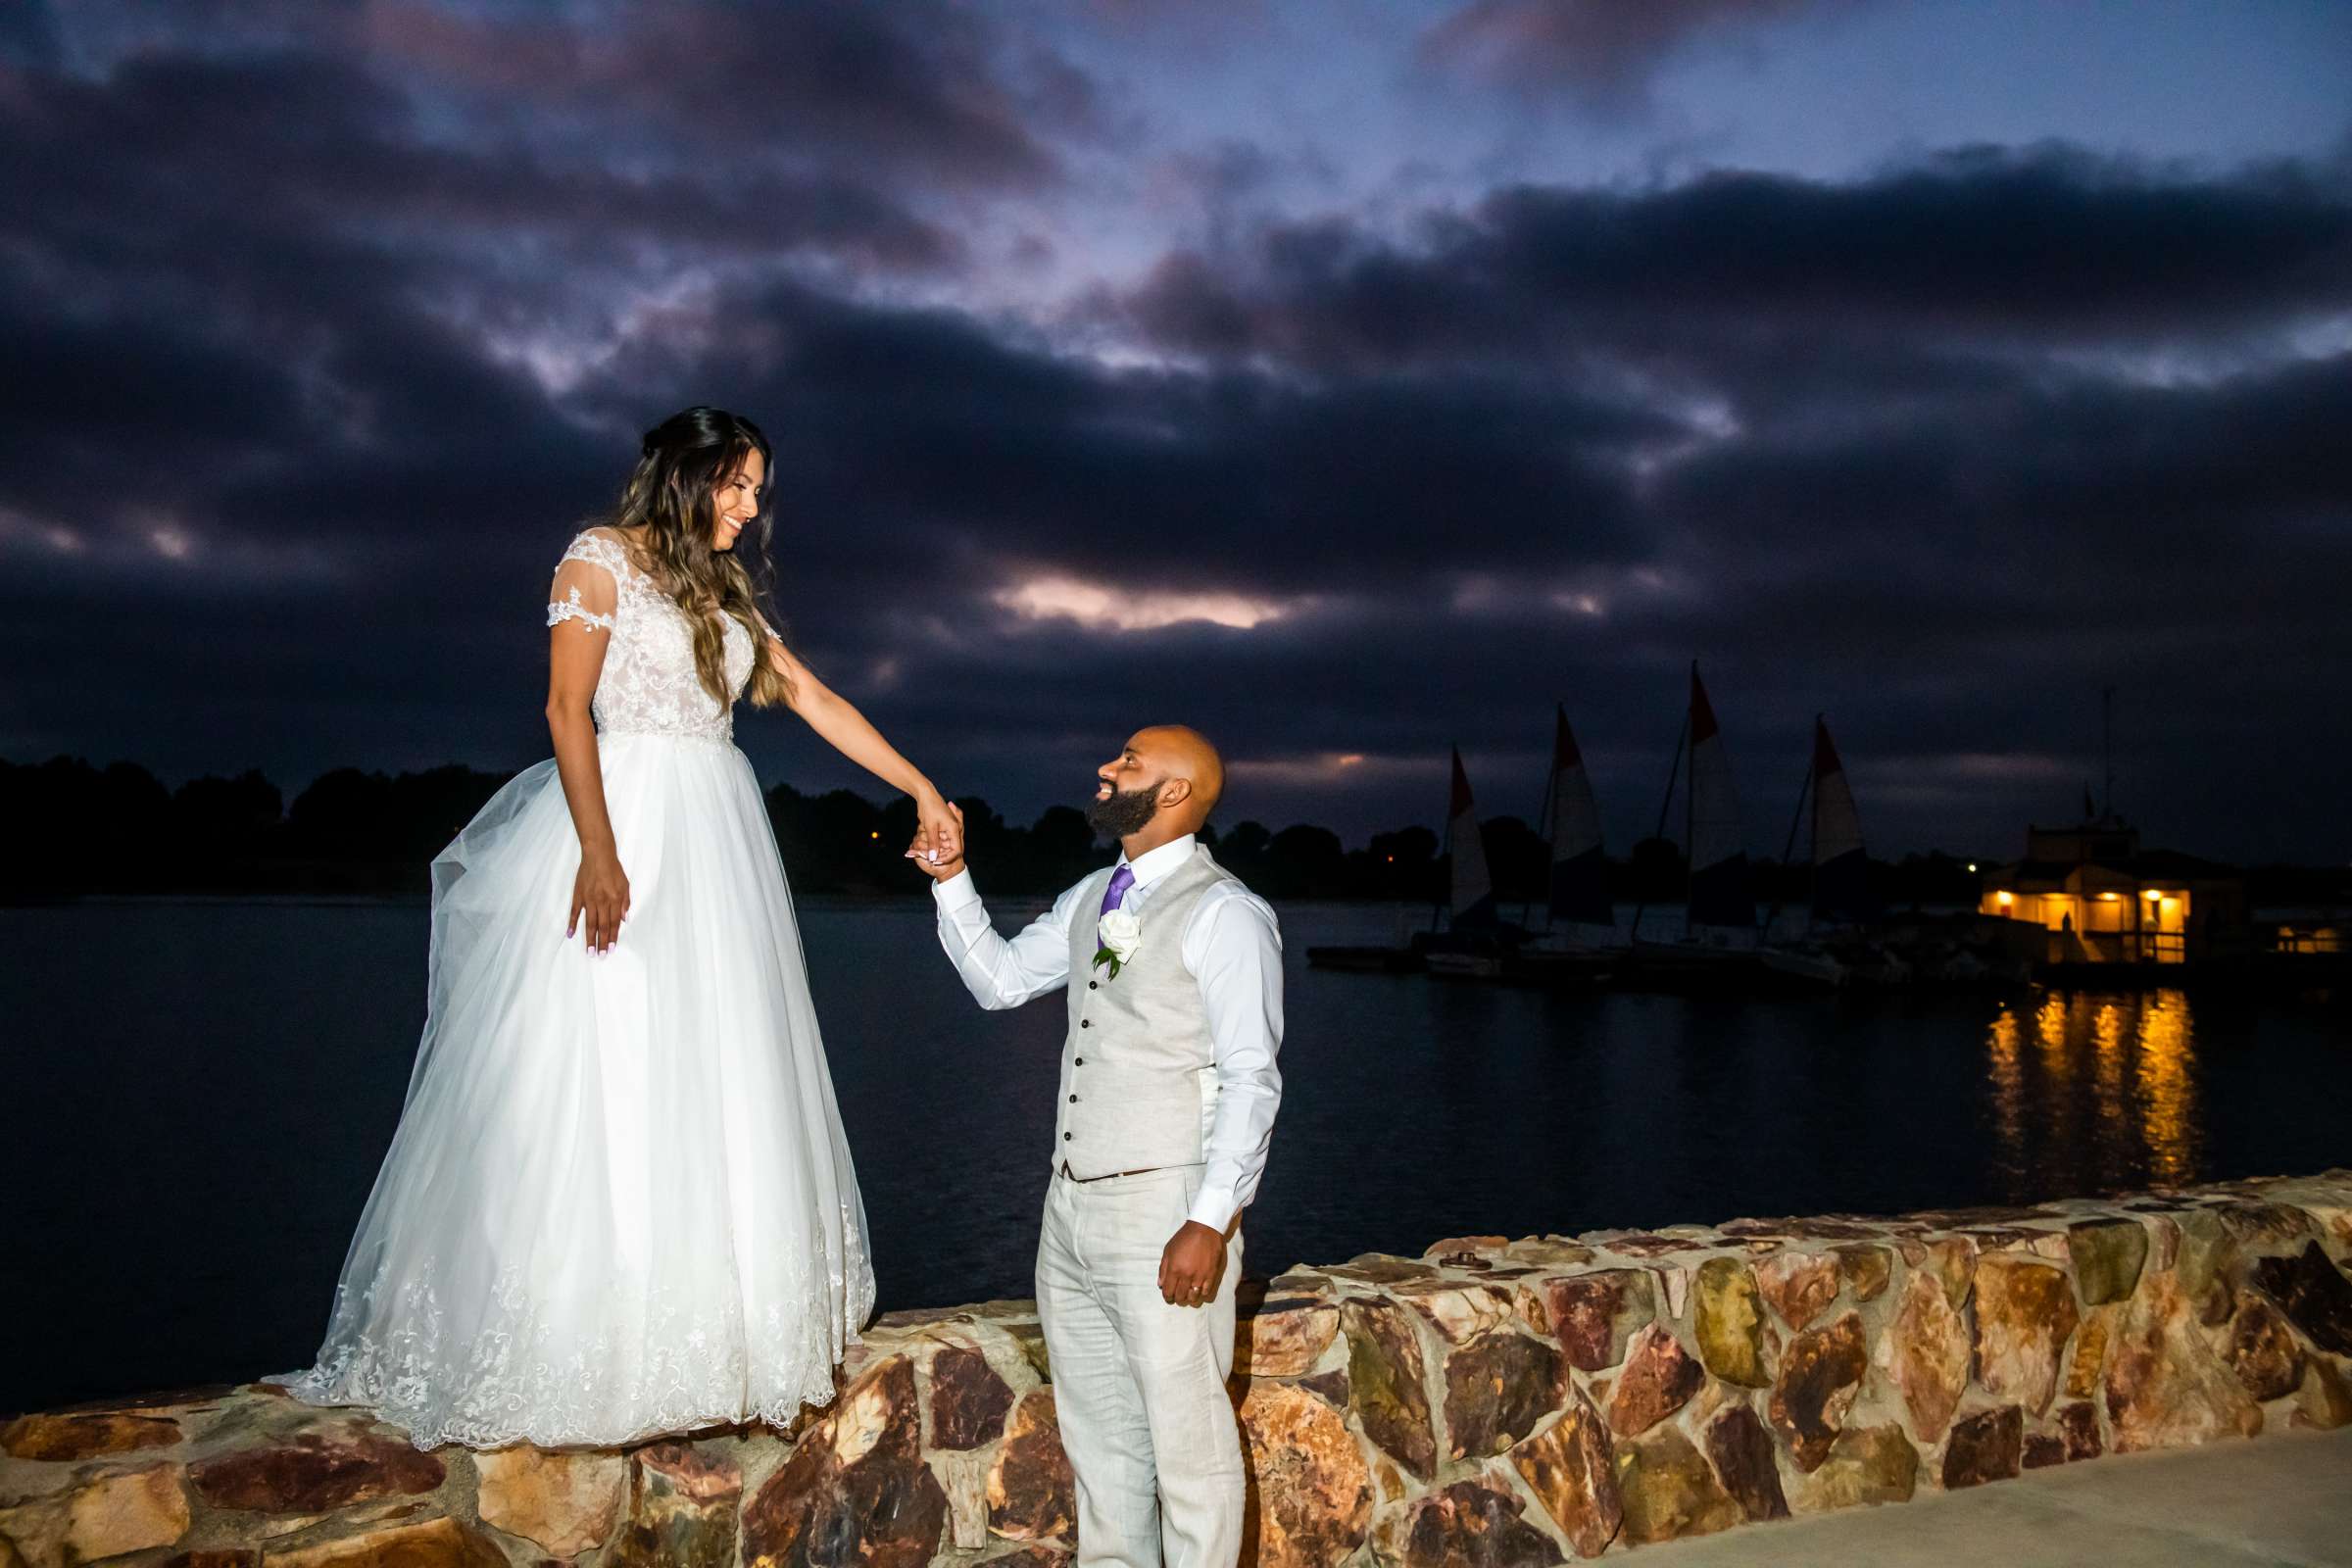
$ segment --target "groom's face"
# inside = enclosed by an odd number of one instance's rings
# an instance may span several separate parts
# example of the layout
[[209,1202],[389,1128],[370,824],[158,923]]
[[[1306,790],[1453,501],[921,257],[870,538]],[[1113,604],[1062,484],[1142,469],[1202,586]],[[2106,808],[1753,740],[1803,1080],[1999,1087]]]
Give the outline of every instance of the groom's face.
[[1120,840],[1143,830],[1157,812],[1159,793],[1166,780],[1164,772],[1155,769],[1138,743],[1139,738],[1130,740],[1119,757],[1098,770],[1098,790],[1087,813],[1090,825],[1104,836]]

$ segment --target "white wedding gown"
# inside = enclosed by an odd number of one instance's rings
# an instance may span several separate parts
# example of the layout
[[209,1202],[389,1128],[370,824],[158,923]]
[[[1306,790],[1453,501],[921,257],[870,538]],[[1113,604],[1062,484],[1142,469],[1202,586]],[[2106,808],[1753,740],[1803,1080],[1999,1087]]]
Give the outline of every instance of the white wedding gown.
[[[611,1446],[714,1423],[785,1419],[834,1394],[834,1370],[872,1306],[873,1289],[863,1213],[809,998],[802,950],[774,841],[751,765],[731,742],[731,711],[698,683],[687,620],[606,532],[575,538],[557,574],[548,624],[609,640],[594,701],[605,793],[632,903],[615,946],[601,956],[564,935],[580,849],[553,760],[522,771],[491,800],[433,863],[428,1014],[402,1118],[349,1252],[317,1366],[279,1380],[307,1402],[374,1407],[421,1446]],[[729,622],[725,672],[739,694],[751,669],[752,639]]]

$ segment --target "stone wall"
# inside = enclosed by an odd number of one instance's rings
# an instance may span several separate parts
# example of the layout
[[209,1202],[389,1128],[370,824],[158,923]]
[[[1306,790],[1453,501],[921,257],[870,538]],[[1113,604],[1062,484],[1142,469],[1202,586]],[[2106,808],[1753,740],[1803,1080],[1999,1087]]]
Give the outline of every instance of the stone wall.
[[[1378,1255],[1288,1274],[1249,1293],[1235,1387],[1251,1480],[1248,1560],[1265,1568],[1528,1568],[1793,1514],[1886,1502],[2110,1454],[2352,1422],[2352,1170],[2114,1200],[1875,1219],[1841,1216],[1527,1239],[1456,1237],[1414,1259]],[[604,1565],[1059,1568],[1071,1546],[1074,1511],[1045,1345],[1028,1302],[1001,1302],[884,1318],[851,1364],[838,1401],[789,1434],[757,1427],[612,1452],[420,1452],[360,1413],[312,1411],[261,1387],[198,1392],[19,1419],[0,1428],[0,1568],[107,1560],[178,1565]]]

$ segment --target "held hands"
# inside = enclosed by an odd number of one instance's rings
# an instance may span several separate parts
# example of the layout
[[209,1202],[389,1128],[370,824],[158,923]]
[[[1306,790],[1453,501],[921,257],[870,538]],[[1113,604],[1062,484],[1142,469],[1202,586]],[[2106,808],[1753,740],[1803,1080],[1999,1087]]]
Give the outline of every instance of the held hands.
[[935,795],[917,799],[918,830],[905,855],[935,881],[944,881],[960,873],[964,868],[963,815],[958,808]]
[[1163,1298],[1171,1304],[1199,1308],[1216,1296],[1227,1254],[1223,1236],[1199,1221],[1188,1220],[1175,1234],[1164,1248],[1158,1278]]
[[588,950],[596,954],[612,950],[630,906],[630,886],[615,854],[606,851],[583,855],[575,882],[565,935],[567,940],[578,933],[585,913]]

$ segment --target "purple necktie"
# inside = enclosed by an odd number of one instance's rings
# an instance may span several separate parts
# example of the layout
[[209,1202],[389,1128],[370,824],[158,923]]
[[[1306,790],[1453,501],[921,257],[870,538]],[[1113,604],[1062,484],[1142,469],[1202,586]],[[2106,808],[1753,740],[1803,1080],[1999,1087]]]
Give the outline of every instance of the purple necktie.
[[1128,892],[1134,884],[1135,876],[1131,866],[1122,862],[1114,871],[1102,902],[1101,914],[1106,914],[1121,907]]

